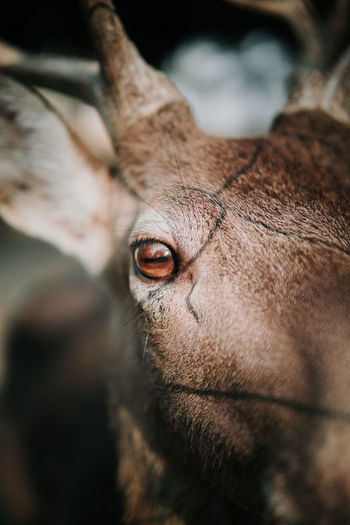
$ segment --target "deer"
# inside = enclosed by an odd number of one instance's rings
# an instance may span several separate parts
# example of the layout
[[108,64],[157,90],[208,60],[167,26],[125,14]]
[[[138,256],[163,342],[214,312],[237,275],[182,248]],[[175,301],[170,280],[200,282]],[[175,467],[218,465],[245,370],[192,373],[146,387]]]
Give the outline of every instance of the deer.
[[[81,98],[94,103],[101,115],[114,147],[117,162],[111,169],[82,145],[41,94],[10,76],[0,75],[1,152],[0,157],[0,214],[16,229],[50,242],[80,260],[92,274],[101,275],[109,284],[114,299],[107,384],[109,419],[114,432],[117,462],[116,489],[123,501],[122,523],[159,525],[220,524],[350,524],[350,150],[350,55],[348,50],[331,70],[306,75],[266,136],[231,139],[212,137],[197,127],[190,106],[165,75],[146,64],[126,34],[111,0],[80,0],[99,57],[99,69],[82,64],[76,75],[62,73],[60,88],[74,87]],[[23,57],[16,55],[9,72],[17,70]]]

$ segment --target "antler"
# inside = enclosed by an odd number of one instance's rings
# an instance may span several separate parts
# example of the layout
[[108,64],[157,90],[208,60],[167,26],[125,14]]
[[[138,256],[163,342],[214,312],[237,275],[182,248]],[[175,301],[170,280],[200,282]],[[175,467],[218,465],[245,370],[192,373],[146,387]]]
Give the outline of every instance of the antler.
[[100,110],[112,137],[113,142],[116,146],[125,130],[139,120],[158,111],[162,107],[177,100],[183,100],[181,96],[177,90],[165,75],[155,70],[144,61],[133,44],[128,38],[110,0],[81,0],[81,4],[89,25],[92,36],[100,61],[104,87],[106,107]]

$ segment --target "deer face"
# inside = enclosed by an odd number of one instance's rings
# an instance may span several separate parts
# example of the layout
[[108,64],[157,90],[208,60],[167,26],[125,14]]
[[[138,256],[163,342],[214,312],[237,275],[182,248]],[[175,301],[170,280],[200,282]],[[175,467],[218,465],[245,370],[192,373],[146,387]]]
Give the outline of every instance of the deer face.
[[[236,141],[211,138],[191,127],[179,137],[164,113],[159,130],[142,123],[138,142],[152,134],[154,149],[140,161],[127,145],[120,156],[136,163],[126,169],[131,181],[140,177],[142,184],[135,187],[142,203],[130,232],[130,289],[139,306],[146,339],[139,358],[145,371],[149,368],[167,425],[180,433],[207,477],[215,480],[231,499],[259,504],[266,489],[277,514],[303,516],[299,503],[290,501],[290,494],[297,492],[296,485],[308,490],[307,483],[321,483],[317,472],[323,470],[322,461],[332,463],[337,460],[326,444],[321,446],[323,459],[313,456],[313,446],[347,422],[349,376],[340,371],[348,369],[349,324],[347,320],[349,281],[348,248],[341,233],[345,227],[347,184],[343,186],[349,160],[342,126],[319,112],[303,112],[279,119],[267,138]],[[317,510],[320,487],[313,486],[312,503]],[[326,478],[322,491],[334,490],[335,479]],[[334,208],[344,206],[342,214],[335,216]],[[344,164],[335,158],[342,148]],[[304,494],[300,500],[310,508],[310,502]],[[319,154],[315,172],[315,151]]]
[[[11,224],[56,243],[77,256],[93,270],[101,270],[110,260],[129,270],[130,301],[125,296],[127,278],[122,271],[115,292],[121,309],[137,306],[140,337],[124,340],[122,323],[113,346],[114,364],[111,368],[112,416],[119,431],[120,481],[128,506],[127,521],[154,518],[147,497],[176,512],[159,488],[167,478],[181,480],[191,500],[191,490],[186,483],[186,461],[202,482],[214,487],[222,499],[266,512],[278,523],[349,523],[349,475],[339,459],[339,448],[348,456],[347,436],[349,421],[350,268],[349,263],[349,131],[338,96],[347,76],[341,75],[332,103],[336,119],[320,105],[306,109],[302,104],[277,119],[269,136],[261,139],[226,140],[208,136],[197,128],[187,104],[163,76],[147,67],[122,31],[111,5],[86,1],[87,10],[101,54],[106,94],[96,96],[118,154],[118,177],[113,179],[106,168],[86,153],[42,100],[12,81],[3,80],[1,113],[8,130],[2,153],[2,214]],[[49,149],[53,142],[61,162]]]

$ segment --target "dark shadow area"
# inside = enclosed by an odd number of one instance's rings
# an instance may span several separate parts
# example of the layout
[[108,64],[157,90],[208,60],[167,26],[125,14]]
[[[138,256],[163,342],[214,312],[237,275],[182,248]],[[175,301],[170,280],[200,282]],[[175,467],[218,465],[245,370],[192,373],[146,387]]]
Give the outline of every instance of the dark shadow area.
[[3,389],[0,425],[0,483],[2,487],[2,516],[0,503],[0,523],[44,525],[48,523],[74,525],[89,523],[117,524],[121,505],[116,493],[114,440],[108,422],[105,377],[105,358],[107,326],[109,315],[109,298],[95,285],[82,278],[70,282],[56,283],[32,298],[13,322],[8,337],[5,362],[7,372]]
[[[141,2],[137,0],[120,0],[118,4],[118,12],[129,35],[148,61],[157,66],[175,45],[196,34],[211,35],[226,43],[238,42],[249,31],[254,28],[262,28],[294,41],[293,37],[287,25],[279,20],[239,8],[219,0],[179,0],[175,2],[158,0],[151,2]],[[78,1],[63,0],[48,3],[43,0],[35,0],[31,2],[22,4],[20,10],[14,2],[7,2],[1,7],[0,28],[0,36],[4,39],[30,50],[41,52],[64,53],[70,55],[91,55],[91,49]]]

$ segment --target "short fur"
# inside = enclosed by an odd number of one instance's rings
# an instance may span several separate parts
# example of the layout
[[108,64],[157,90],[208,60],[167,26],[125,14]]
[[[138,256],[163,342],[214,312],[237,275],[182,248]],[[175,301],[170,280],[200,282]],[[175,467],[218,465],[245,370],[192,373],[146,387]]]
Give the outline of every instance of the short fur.
[[[39,236],[54,239],[56,227],[63,226],[59,244],[96,271],[104,264],[115,297],[114,337],[111,344],[110,386],[110,416],[115,432],[118,454],[118,486],[125,500],[124,523],[180,524],[277,523],[350,524],[349,426],[350,346],[350,130],[347,123],[332,113],[332,108],[297,106],[277,118],[269,135],[262,138],[227,140],[210,137],[197,128],[187,104],[165,79],[139,63],[134,46],[130,48],[110,2],[83,1],[102,55],[109,46],[108,57],[102,58],[108,111],[103,110],[118,156],[118,170],[110,174],[96,161],[87,163],[88,155],[72,141],[51,144],[57,154],[74,149],[65,174],[66,202],[55,186],[63,179],[56,156],[46,146],[39,155],[53,162],[50,178],[39,170],[33,183],[25,165],[18,171],[16,158],[29,143],[24,159],[38,159],[39,145],[49,142],[63,125],[55,116],[49,128],[25,124],[32,95],[28,93],[9,114],[5,97],[1,107],[14,157],[10,164],[6,159],[7,141],[0,156],[2,202],[0,208],[9,222]],[[170,245],[178,261],[177,274],[161,281],[144,280],[135,270],[132,254],[133,242],[147,239]],[[17,219],[30,194],[37,203],[38,192],[46,207],[27,208],[46,229],[28,227]],[[70,209],[74,227],[77,213],[70,199],[75,199],[83,212],[79,226],[87,224],[87,231],[70,229],[67,213]],[[79,248],[82,239],[88,239],[90,228],[93,241],[102,242],[103,254]],[[147,87],[154,73],[154,91],[141,98],[145,70]],[[39,125],[51,110],[40,106],[37,113]],[[93,181],[98,199],[94,199],[83,191]],[[339,76],[336,93],[346,92],[344,76]],[[53,223],[47,217],[47,197],[56,215]],[[24,90],[13,81],[3,81],[10,91]],[[115,122],[119,110],[121,123]],[[35,142],[28,140],[35,132]]]

